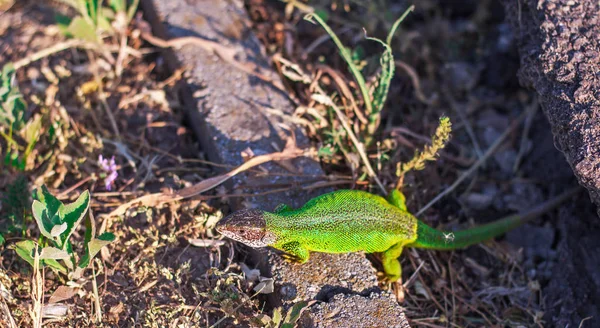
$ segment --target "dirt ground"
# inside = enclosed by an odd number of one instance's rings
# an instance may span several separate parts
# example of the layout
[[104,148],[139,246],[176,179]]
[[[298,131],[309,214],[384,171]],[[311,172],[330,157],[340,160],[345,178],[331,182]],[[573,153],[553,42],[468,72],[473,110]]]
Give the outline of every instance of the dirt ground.
[[[193,198],[156,207],[134,205],[114,215],[119,206],[141,196],[190,186],[231,167],[207,161],[182,113],[175,84],[182,78],[181,72],[169,72],[159,49],[140,37],[143,25],[135,18],[127,29],[126,48],[119,39],[107,38],[110,56],[90,50],[71,48],[34,61],[17,70],[16,80],[26,102],[28,119],[40,115],[42,122],[40,137],[22,170],[2,162],[0,180],[3,225],[10,209],[4,198],[28,199],[21,207],[28,212],[31,190],[45,184],[62,200],[70,203],[85,189],[92,194],[91,210],[99,227],[116,235],[116,240],[104,249],[79,281],[46,269],[43,282],[47,302],[59,286],[75,286],[76,294],[53,305],[61,314],[45,314],[45,327],[74,327],[259,326],[275,315],[263,297],[255,297],[255,282],[247,278],[243,249],[215,234],[213,226],[229,209],[230,196],[237,192],[221,186]],[[372,140],[366,150],[383,186],[397,185],[396,162],[407,162],[430,141],[442,114],[453,121],[452,139],[436,161],[405,175],[402,182],[409,210],[430,225],[447,229],[462,228],[530,208],[576,183],[567,164],[543,160],[556,149],[535,93],[521,87],[518,80],[519,56],[512,26],[505,19],[502,6],[497,1],[437,1],[421,0],[396,33],[392,45],[396,69],[387,101],[374,131],[370,131],[347,97],[344,110],[359,136]],[[559,262],[556,249],[558,235],[554,211],[497,240],[457,252],[405,251],[402,263],[407,290],[404,306],[410,325],[417,327],[546,326],[543,318],[549,307],[542,292]],[[378,192],[339,122],[311,97],[315,84],[329,94],[344,94],[344,86],[354,96],[359,109],[363,105],[357,85],[333,43],[319,26],[304,21],[306,3],[248,0],[244,2],[252,24],[230,33],[257,33],[274,68],[281,73],[283,87],[298,107],[293,119],[302,122],[327,176],[351,181],[347,187]],[[409,6],[406,1],[311,1],[308,7],[323,12],[366,76],[377,76],[381,46],[364,38],[365,34],[384,39],[396,18]],[[27,58],[38,51],[68,41],[55,26],[55,12],[72,13],[59,5],[41,5],[33,1],[22,1],[0,14],[0,66]],[[39,230],[28,214],[22,231],[10,232],[1,251],[0,282],[1,291],[0,320],[8,327],[32,326],[32,268],[6,246],[20,240],[39,238]],[[107,190],[98,155],[116,160],[119,174],[111,190]],[[496,149],[479,169],[456,187],[451,186],[468,170],[488,157],[486,149]],[[122,48],[129,49],[120,75],[108,58],[117,58]],[[283,58],[299,67],[295,76],[281,67],[291,67],[275,58]],[[430,200],[451,187],[449,195],[428,207]],[[82,247],[83,231],[75,233],[76,247]],[[0,139],[2,152],[9,148],[5,139]],[[369,257],[377,266],[377,256]]]

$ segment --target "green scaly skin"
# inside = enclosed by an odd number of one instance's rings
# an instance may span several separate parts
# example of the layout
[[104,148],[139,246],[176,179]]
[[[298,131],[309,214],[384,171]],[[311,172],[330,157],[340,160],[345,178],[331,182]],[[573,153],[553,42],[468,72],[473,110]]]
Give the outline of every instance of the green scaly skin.
[[405,196],[396,190],[392,190],[388,199],[362,191],[352,190],[340,190],[319,196],[311,200],[299,209],[293,209],[281,204],[273,213],[259,210],[244,210],[236,212],[221,220],[217,225],[217,230],[224,235],[253,247],[270,246],[283,251],[291,258],[302,263],[308,261],[310,252],[345,253],[363,251],[369,253],[382,252],[382,265],[388,281],[394,282],[401,278],[401,268],[398,259],[404,247],[410,247],[447,250],[462,248],[496,237],[557,206],[579,190],[574,188],[522,214],[513,215],[488,224],[457,232],[445,232],[434,229],[416,218],[406,210]]

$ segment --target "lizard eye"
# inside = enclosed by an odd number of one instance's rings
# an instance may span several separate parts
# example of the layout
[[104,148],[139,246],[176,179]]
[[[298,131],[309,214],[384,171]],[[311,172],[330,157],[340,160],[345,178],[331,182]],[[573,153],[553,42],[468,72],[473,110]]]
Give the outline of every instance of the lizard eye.
[[242,229],[240,229],[239,232],[241,234],[245,234],[246,230]]

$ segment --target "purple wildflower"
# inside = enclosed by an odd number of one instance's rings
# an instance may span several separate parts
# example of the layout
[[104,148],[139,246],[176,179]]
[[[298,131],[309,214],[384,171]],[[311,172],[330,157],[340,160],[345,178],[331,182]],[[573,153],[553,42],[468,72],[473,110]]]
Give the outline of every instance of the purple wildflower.
[[104,178],[104,182],[106,190],[110,191],[117,177],[118,177],[117,168],[114,157],[113,155],[110,161],[106,159],[100,154],[98,159],[100,166],[108,175]]

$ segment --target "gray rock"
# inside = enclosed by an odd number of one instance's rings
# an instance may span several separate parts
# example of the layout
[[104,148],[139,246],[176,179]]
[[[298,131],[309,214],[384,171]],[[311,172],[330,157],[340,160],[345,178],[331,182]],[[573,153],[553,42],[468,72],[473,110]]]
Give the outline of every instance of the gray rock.
[[565,0],[527,0],[518,5],[513,1],[505,0],[506,16],[516,31],[521,60],[519,75],[521,83],[536,90],[540,96],[540,103],[555,136],[555,144],[564,154],[580,183],[587,188],[596,205],[600,205],[600,124],[600,79],[598,79],[598,63],[600,59],[600,12],[598,1],[592,0],[569,1]]
[[357,256],[357,254],[336,254],[312,253],[308,262],[304,264],[289,263],[273,252],[269,252],[269,261],[276,287],[280,292],[284,305],[291,305],[302,300],[312,299],[325,300],[337,293],[360,293],[369,290],[379,290],[375,270],[369,261],[363,256]]
[[[517,33],[516,37],[519,49],[521,66],[519,73],[520,83],[536,90],[553,135],[554,145],[561,151],[580,184],[586,187],[595,205],[600,205],[600,130],[598,119],[600,115],[600,81],[597,77],[600,39],[600,9],[596,0],[548,0],[544,1],[528,0],[518,2],[503,0],[507,18]],[[549,283],[543,290],[546,307],[544,320],[552,327],[578,326],[587,327],[600,327],[600,241],[598,237],[600,230],[599,209],[593,214],[588,196],[582,194],[561,206],[556,226],[559,231],[556,249],[556,260]],[[556,152],[533,154],[542,146],[535,139],[531,157],[539,164],[532,171],[534,176],[542,181],[555,180],[559,191],[566,188],[553,174],[560,167],[563,160]]]
[[392,295],[388,294],[382,294],[372,293],[368,296],[352,295],[343,295],[339,294],[335,296],[327,303],[321,303],[312,307],[310,312],[306,313],[299,322],[299,326],[305,328],[315,328],[320,327],[335,328],[360,327],[405,328],[410,327],[403,311],[398,307],[396,302]]

